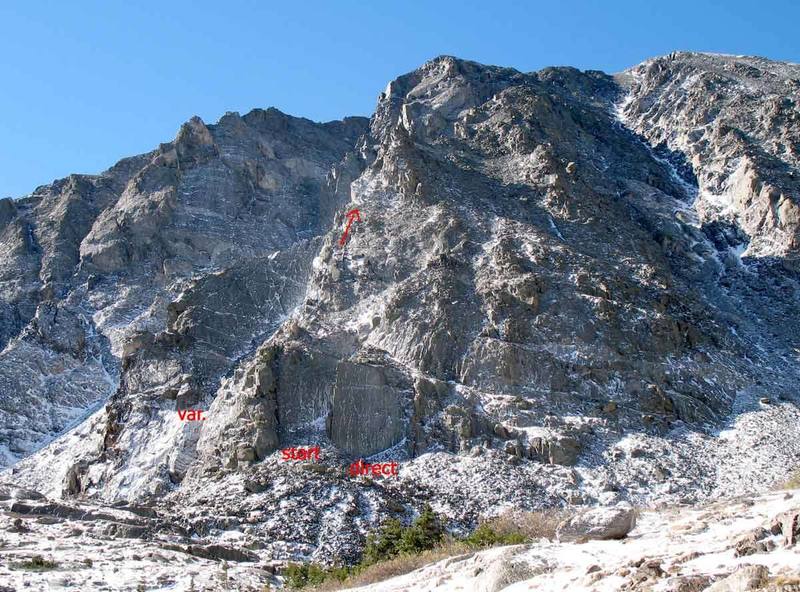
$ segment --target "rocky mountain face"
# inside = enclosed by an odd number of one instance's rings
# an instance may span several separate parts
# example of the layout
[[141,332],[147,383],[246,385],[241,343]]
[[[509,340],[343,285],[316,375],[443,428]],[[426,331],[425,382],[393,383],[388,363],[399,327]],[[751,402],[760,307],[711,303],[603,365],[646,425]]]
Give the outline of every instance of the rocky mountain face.
[[[227,115],[213,126],[192,118],[173,141],[95,177],[75,176],[39,189],[25,200],[0,202],[0,339],[0,434],[8,464],[30,454],[8,471],[8,478],[54,497],[109,503],[138,503],[169,511],[175,524],[198,537],[228,536],[269,558],[352,559],[366,532],[389,514],[407,518],[426,501],[464,527],[503,508],[687,500],[744,492],[779,479],[800,460],[798,393],[800,334],[799,246],[800,66],[758,59],[681,53],[652,60],[616,76],[561,67],[526,73],[441,56],[386,86],[372,118],[317,124],[269,110]],[[400,462],[399,477],[350,477],[345,468],[359,459]],[[319,462],[284,462],[280,448],[321,446]],[[204,409],[204,421],[183,422],[178,410]],[[340,245],[346,211],[362,214]],[[43,448],[45,443],[83,417],[79,426]]]
[[695,208],[703,221],[711,223],[725,220],[739,227],[744,234],[732,242],[746,239],[748,254],[760,258],[775,256],[790,258],[795,270],[800,239],[800,214],[797,198],[800,181],[798,176],[800,125],[796,104],[800,85],[798,66],[754,58],[743,59],[723,56],[672,54],[637,66],[621,77],[632,85],[631,93],[621,108],[627,123],[656,147],[666,147],[682,153],[696,173],[699,193]]
[[[324,124],[293,118],[274,110],[256,110],[243,117],[229,113],[210,129],[196,117],[183,126],[174,141],[149,154],[124,160],[99,177],[74,176],[40,188],[26,199],[2,201],[2,302],[0,385],[0,433],[8,451],[6,463],[37,448],[93,406],[129,384],[124,361],[148,343],[151,352],[160,346],[152,340],[169,326],[185,324],[190,317],[204,317],[204,334],[187,332],[183,348],[192,350],[182,374],[192,378],[192,388],[200,389],[229,368],[228,358],[246,353],[249,342],[274,329],[285,299],[304,288],[268,270],[280,265],[282,270],[303,269],[315,248],[310,244],[348,194],[340,194],[327,176],[365,130],[367,121],[359,118]],[[150,382],[130,387],[141,395],[160,382],[153,376]],[[228,321],[213,326],[217,315],[227,314]]]

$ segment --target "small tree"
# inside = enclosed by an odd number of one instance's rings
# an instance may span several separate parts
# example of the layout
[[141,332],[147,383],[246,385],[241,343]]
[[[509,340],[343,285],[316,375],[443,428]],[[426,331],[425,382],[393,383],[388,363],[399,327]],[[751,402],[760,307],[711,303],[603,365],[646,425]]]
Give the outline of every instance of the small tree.
[[382,527],[377,534],[371,533],[367,536],[367,540],[362,559],[362,565],[370,565],[394,556],[398,553],[398,545],[403,535],[404,529],[398,519],[389,519]]
[[397,551],[401,553],[416,554],[434,547],[442,540],[444,531],[443,527],[439,518],[429,505],[426,504],[420,516],[413,522],[411,526],[403,530],[400,541],[397,545]]
[[302,564],[290,563],[284,570],[283,574],[287,587],[292,588],[301,588],[308,584],[308,568],[307,564]]

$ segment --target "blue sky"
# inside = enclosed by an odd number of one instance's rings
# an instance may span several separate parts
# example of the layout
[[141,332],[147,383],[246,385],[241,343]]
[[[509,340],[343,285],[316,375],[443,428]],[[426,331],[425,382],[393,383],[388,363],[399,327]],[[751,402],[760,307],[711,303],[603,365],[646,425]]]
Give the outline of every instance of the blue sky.
[[172,0],[168,2],[94,1],[57,2],[1,0],[0,15],[0,196],[19,196],[68,173],[99,173],[121,157],[143,152],[173,138],[180,124],[195,114],[212,123],[226,112],[271,106],[316,120],[329,120],[352,114],[370,115],[377,96],[389,80],[437,55],[446,54],[529,71],[556,64],[616,72],[649,57],[678,49],[761,55],[775,59],[800,62],[800,2],[644,0],[628,1],[455,1],[425,2],[313,1],[279,2],[232,0],[217,2]]

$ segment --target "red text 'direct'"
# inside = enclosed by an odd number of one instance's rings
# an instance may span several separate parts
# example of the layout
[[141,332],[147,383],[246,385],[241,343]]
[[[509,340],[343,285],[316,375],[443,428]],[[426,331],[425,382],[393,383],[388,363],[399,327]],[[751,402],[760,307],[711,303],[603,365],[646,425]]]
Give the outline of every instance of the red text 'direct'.
[[368,463],[362,460],[360,460],[351,464],[348,471],[350,476],[354,477],[359,475],[364,476],[369,475],[374,477],[381,476],[389,477],[398,475],[398,464],[396,461],[379,463]]

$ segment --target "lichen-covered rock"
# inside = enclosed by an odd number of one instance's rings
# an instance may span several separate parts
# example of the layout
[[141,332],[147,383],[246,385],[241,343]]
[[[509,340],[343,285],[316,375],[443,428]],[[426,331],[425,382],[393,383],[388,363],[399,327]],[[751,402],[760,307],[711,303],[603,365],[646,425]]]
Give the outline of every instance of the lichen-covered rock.
[[[296,305],[305,292],[304,280],[318,246],[310,239],[328,225],[340,203],[349,198],[348,182],[363,166],[359,158],[343,158],[367,127],[364,117],[319,125],[272,110],[227,115],[212,126],[195,117],[181,128],[175,140],[147,154],[126,159],[98,176],[74,175],[37,189],[30,197],[0,203],[0,243],[4,256],[0,262],[0,349],[19,338],[4,355],[0,380],[0,442],[13,450],[3,464],[43,442],[114,391],[117,381],[127,384],[122,398],[142,395],[138,388],[163,392],[171,400],[172,386],[155,389],[164,365],[173,364],[196,378],[192,404],[204,402],[219,386],[219,380],[245,351],[252,352],[275,327],[277,318]],[[30,407],[43,401],[40,420],[27,421],[28,434],[10,443],[7,434],[26,428],[13,419],[12,404]],[[120,378],[129,367],[133,373],[153,374],[154,380]],[[87,361],[83,371],[72,371],[70,357]],[[153,420],[153,414],[134,411],[137,420]],[[296,200],[291,206],[285,202],[287,194]],[[134,353],[143,360],[134,364]]]
[[58,307],[51,302],[40,304],[32,321],[32,325],[39,338],[58,352],[69,353],[79,358],[83,356],[86,339],[86,329],[81,317],[74,311],[66,307]]
[[759,527],[747,533],[736,540],[734,547],[734,556],[739,557],[768,552],[775,548],[775,543],[770,540],[765,540],[770,534],[766,529]]
[[785,512],[776,517],[773,521],[772,530],[775,534],[779,533],[783,535],[784,543],[787,547],[793,547],[800,539],[800,510],[797,509]]
[[[797,197],[800,180],[796,172],[800,160],[796,151],[785,151],[780,148],[784,143],[795,144],[800,136],[800,125],[797,118],[797,102],[786,95],[793,84],[790,80],[798,74],[796,65],[786,65],[773,71],[769,61],[756,58],[747,59],[678,52],[672,56],[653,59],[630,70],[633,77],[631,99],[624,108],[625,119],[654,145],[681,151],[692,167],[684,166],[683,171],[696,175],[700,190],[697,208],[703,222],[711,223],[727,218],[726,205],[731,207],[738,225],[746,232],[749,252],[767,255],[797,253],[800,222]],[[758,109],[741,109],[741,89],[746,86],[756,89]],[[656,103],[659,109],[650,109]]]

